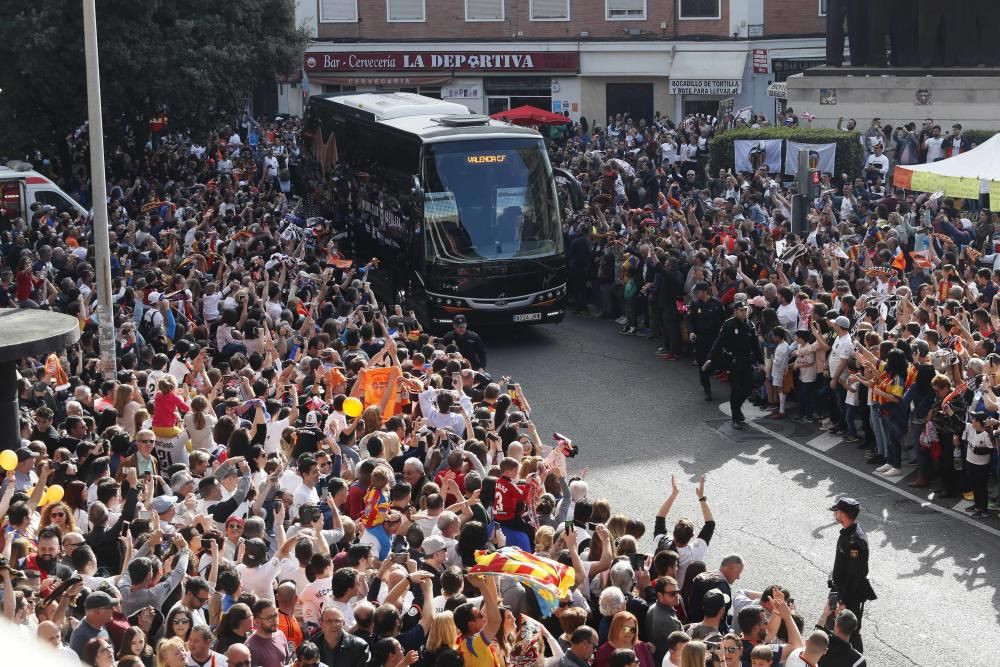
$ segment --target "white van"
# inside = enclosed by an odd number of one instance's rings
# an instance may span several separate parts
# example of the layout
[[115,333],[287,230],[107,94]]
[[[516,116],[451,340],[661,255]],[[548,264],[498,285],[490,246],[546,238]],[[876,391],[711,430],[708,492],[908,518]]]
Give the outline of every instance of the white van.
[[33,169],[29,162],[14,161],[0,167],[0,216],[9,219],[20,217],[26,220],[30,219],[30,207],[32,203],[51,206],[59,213],[67,212],[74,220],[81,214],[86,216],[90,213],[80,204],[61,189],[47,177]]

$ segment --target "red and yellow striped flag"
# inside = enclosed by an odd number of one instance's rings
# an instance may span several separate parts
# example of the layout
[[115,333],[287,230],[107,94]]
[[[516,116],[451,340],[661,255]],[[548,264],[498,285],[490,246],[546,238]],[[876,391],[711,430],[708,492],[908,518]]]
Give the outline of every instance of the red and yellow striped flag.
[[496,576],[510,576],[534,591],[543,616],[550,616],[557,607],[560,599],[567,597],[575,582],[575,574],[573,569],[550,559],[530,554],[516,547],[505,547],[495,552],[479,551],[475,554],[476,564],[469,569],[469,573]]

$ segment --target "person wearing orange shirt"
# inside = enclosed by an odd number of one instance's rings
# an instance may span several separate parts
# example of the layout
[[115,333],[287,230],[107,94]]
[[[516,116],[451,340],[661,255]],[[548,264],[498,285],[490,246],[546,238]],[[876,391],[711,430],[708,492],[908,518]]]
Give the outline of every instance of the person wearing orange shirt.
[[278,609],[278,628],[285,636],[296,650],[304,639],[304,634],[298,621],[295,617],[295,610],[298,597],[295,581],[286,581],[279,585],[275,592],[275,598]]

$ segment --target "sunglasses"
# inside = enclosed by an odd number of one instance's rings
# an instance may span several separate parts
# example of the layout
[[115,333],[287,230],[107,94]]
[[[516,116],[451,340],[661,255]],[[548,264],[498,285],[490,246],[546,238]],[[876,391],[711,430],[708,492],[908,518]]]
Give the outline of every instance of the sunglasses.
[[155,440],[153,439],[138,439],[137,441],[138,443],[149,444],[155,444]]
[[50,515],[51,518],[63,518],[67,515],[63,512],[51,512]]
[[185,617],[179,617],[172,620],[174,624],[188,625],[192,622],[191,621]]

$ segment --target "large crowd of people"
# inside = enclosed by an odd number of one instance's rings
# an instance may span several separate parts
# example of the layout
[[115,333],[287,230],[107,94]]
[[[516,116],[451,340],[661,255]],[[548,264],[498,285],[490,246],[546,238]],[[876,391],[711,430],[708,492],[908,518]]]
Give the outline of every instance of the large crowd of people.
[[[908,485],[944,498],[964,496],[974,518],[993,518],[998,507],[988,496],[998,463],[994,441],[998,403],[994,390],[1000,373],[1000,355],[995,351],[1000,285],[1000,234],[996,214],[976,200],[957,200],[939,193],[914,193],[884,185],[895,165],[943,159],[974,148],[957,122],[946,139],[930,118],[918,136],[912,123],[892,131],[875,118],[860,139],[867,150],[854,179],[823,173],[820,197],[810,202],[807,231],[792,233],[790,195],[794,187],[762,166],[752,173],[708,172],[706,145],[715,130],[711,119],[692,117],[678,123],[633,124],[627,119],[611,119],[615,132],[592,129],[585,137],[569,138],[555,155],[579,174],[591,205],[573,215],[568,231],[570,268],[577,308],[619,321],[621,332],[663,341],[655,354],[671,362],[690,352],[698,365],[707,401],[720,380],[731,385],[733,427],[743,428],[741,405],[747,399],[771,411],[769,417],[809,423],[864,449],[875,473],[891,478],[907,474],[904,466],[915,465],[918,474]],[[678,158],[674,146],[698,146],[694,158]],[[791,111],[779,121],[799,122]],[[852,118],[843,129],[856,129]]]
[[[21,445],[0,455],[7,474],[0,491],[3,614],[27,636],[36,636],[73,659],[99,667],[457,666],[666,667],[863,664],[860,624],[872,592],[866,578],[867,548],[855,501],[843,498],[831,509],[843,528],[828,600],[797,600],[779,579],[759,592],[739,587],[744,561],[738,554],[710,553],[717,522],[710,506],[711,483],[675,484],[660,508],[613,507],[573,464],[574,445],[563,435],[548,441],[534,426],[530,386],[487,374],[484,344],[461,317],[447,336],[434,336],[399,305],[379,302],[368,278],[384,268],[337,245],[348,210],[315,200],[329,183],[294,191],[301,151],[296,120],[218,129],[199,144],[168,134],[143,150],[124,142],[108,165],[118,378],[101,377],[90,222],[36,206],[30,218],[2,221],[2,306],[51,308],[79,318],[82,341],[64,353],[20,362]],[[1000,276],[991,215],[974,203],[886,189],[873,169],[848,182],[828,173],[804,234],[791,233],[788,185],[777,174],[707,171],[707,147],[716,129],[711,118],[611,120],[607,129],[577,124],[551,143],[552,161],[577,173],[586,195],[584,210],[565,210],[568,275],[576,309],[618,321],[623,334],[661,340],[660,359],[696,361],[706,399],[728,382],[734,428],[742,428],[745,398],[866,448],[878,475],[901,476],[908,455],[920,469],[912,485],[944,496],[970,492],[974,517],[992,517],[989,484],[997,465],[993,440],[1000,355],[993,352]],[[47,166],[72,193],[86,191],[85,172],[52,159]],[[696,495],[703,514],[697,522],[671,511],[680,493]],[[332,216],[302,224],[309,205]]]

